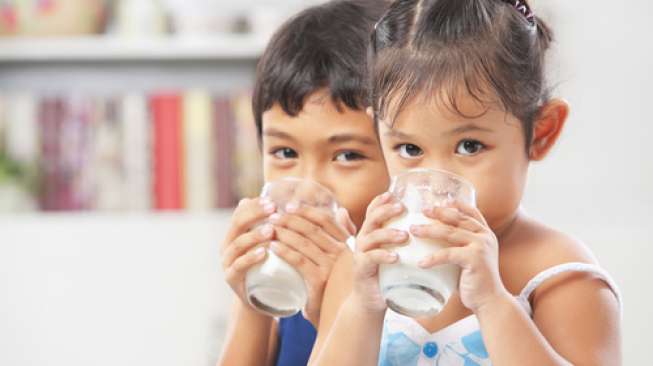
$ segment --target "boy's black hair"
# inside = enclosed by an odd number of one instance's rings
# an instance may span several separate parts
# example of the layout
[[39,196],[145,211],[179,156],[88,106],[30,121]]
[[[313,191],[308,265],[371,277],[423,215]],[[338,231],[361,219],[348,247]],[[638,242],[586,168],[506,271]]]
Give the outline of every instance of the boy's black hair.
[[372,80],[372,102],[376,120],[383,119],[392,122],[405,105],[419,97],[437,99],[460,114],[457,99],[460,95],[469,95],[484,104],[495,102],[519,119],[523,127],[526,143],[526,150],[530,147],[535,120],[540,108],[549,98],[549,91],[545,79],[545,56],[552,40],[551,30],[542,19],[533,15],[526,1],[486,0],[396,0],[380,20],[373,33],[370,45],[370,72]]
[[296,116],[303,108],[306,97],[321,88],[328,88],[332,100],[336,106],[359,110],[364,109],[368,104],[366,56],[371,32],[375,23],[379,19],[386,7],[383,0],[337,0],[309,8],[299,13],[290,19],[274,34],[258,64],[252,104],[259,139],[262,133],[262,114],[278,103],[287,115]]

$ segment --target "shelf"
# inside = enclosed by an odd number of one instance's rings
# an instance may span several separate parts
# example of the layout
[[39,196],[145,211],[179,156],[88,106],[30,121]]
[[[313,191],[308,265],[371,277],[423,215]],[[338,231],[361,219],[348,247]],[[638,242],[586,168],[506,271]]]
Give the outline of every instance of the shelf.
[[104,36],[91,36],[75,38],[10,38],[0,39],[0,63],[31,62],[92,62],[115,61],[153,61],[168,60],[172,61],[201,60],[255,60],[262,54],[268,38],[257,35],[216,35],[203,37],[189,37],[133,38],[124,38]]

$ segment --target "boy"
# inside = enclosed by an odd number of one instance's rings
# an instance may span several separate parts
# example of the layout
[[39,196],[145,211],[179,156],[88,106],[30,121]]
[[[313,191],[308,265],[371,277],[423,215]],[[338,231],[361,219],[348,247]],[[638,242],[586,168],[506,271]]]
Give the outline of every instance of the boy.
[[[284,24],[273,37],[259,63],[253,100],[253,107],[258,134],[262,149],[264,181],[271,181],[287,176],[304,177],[318,182],[332,191],[342,207],[346,209],[351,221],[341,211],[340,220],[326,219],[305,208],[280,216],[274,214],[275,206],[257,199],[243,199],[236,210],[222,249],[222,259],[227,281],[238,296],[233,311],[232,322],[219,365],[307,365],[316,335],[313,325],[318,323],[323,290],[334,262],[346,247],[344,241],[356,232],[352,224],[360,227],[368,204],[372,198],[387,189],[388,177],[372,120],[365,112],[368,97],[366,89],[366,51],[370,32],[385,8],[382,1],[334,1],[304,10]],[[265,259],[265,250],[252,250],[259,244],[268,242],[274,237],[279,243],[273,251],[297,269],[306,279],[310,299],[303,313],[277,321],[271,317],[258,313],[247,304],[244,287],[244,279],[248,269]],[[251,230],[256,223],[270,215],[274,225]]]

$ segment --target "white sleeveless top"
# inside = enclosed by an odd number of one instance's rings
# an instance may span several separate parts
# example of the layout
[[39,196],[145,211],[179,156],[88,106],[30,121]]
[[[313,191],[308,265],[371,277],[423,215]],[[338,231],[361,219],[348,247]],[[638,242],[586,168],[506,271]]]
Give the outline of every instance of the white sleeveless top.
[[[414,319],[399,314],[389,309],[386,311],[378,366],[480,366],[491,365],[490,358],[482,339],[479,322],[475,315],[471,315],[435,333],[429,333],[418,323]],[[607,283],[616,296],[619,303],[621,315],[621,296],[616,285],[607,272],[597,266],[583,263],[568,263],[555,266],[542,272],[533,278],[516,298],[531,317],[532,309],[529,300],[531,293],[544,282],[562,273],[569,272],[581,272],[593,274]]]

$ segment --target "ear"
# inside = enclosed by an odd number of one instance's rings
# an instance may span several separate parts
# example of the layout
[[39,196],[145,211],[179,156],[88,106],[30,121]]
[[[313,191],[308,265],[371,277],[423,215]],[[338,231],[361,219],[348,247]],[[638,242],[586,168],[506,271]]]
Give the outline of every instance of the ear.
[[533,132],[529,154],[529,158],[534,161],[540,161],[546,157],[558,139],[562,131],[569,114],[569,106],[567,102],[561,99],[554,99],[542,106],[534,123]]

